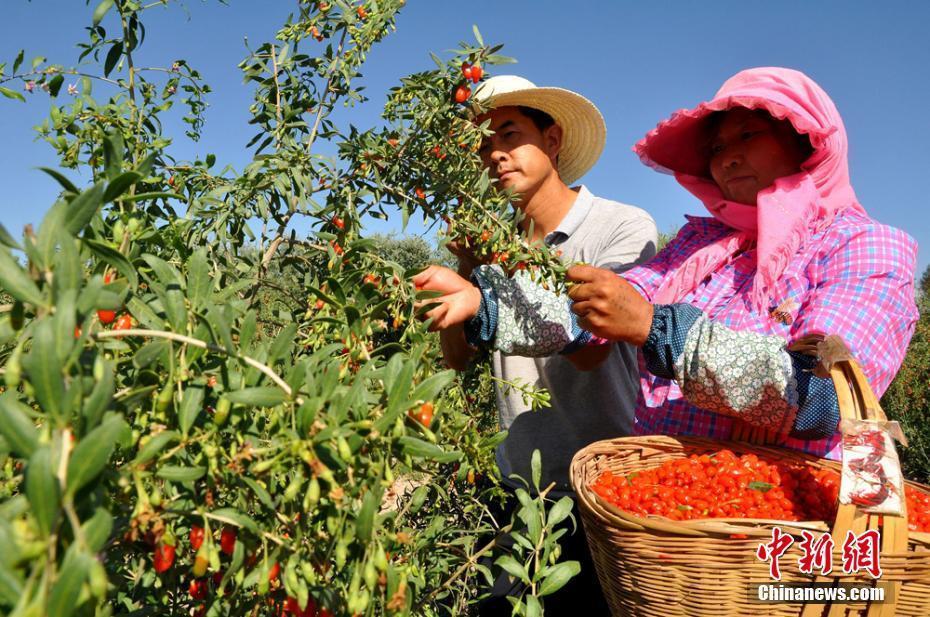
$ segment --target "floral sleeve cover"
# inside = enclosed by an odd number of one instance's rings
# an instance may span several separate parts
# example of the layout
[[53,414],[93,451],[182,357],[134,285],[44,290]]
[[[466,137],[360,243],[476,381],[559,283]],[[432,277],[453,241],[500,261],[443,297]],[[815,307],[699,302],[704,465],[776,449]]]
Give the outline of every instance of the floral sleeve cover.
[[[817,439],[833,434],[839,421],[838,403],[832,381],[814,376],[812,370],[815,360],[808,356],[787,351],[782,338],[749,332],[738,332],[709,320],[701,310],[685,304],[656,305],[649,337],[642,350],[648,370],[657,376],[676,380],[689,402],[706,410],[737,418],[779,434],[805,439]],[[478,315],[465,326],[471,344],[490,345],[505,354],[539,357],[559,353],[570,353],[582,346],[607,342],[581,329],[570,309],[571,300],[540,287],[521,271],[510,279],[498,266],[481,266],[472,277],[482,291],[482,300]]]

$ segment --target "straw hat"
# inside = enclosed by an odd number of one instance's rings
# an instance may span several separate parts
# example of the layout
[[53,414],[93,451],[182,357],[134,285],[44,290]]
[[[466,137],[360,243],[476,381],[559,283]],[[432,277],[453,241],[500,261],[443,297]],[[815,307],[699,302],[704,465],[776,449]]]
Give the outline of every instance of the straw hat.
[[524,106],[540,110],[550,115],[563,130],[563,143],[559,156],[558,171],[563,182],[570,185],[587,172],[596,162],[603,150],[606,138],[606,125],[600,112],[590,101],[575,92],[555,87],[537,87],[527,79],[512,75],[500,75],[488,79],[476,90],[474,98],[486,108],[495,108],[509,106]]

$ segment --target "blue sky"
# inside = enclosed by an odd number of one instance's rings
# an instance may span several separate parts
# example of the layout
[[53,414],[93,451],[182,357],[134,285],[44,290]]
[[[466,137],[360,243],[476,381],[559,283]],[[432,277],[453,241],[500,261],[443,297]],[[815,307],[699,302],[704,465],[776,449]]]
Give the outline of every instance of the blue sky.
[[[519,62],[497,70],[521,74],[540,85],[562,86],[582,93],[600,107],[608,126],[607,146],[597,166],[582,180],[596,193],[648,209],[663,231],[679,226],[685,213],[703,214],[702,206],[669,177],[645,168],[631,152],[631,145],[669,113],[709,97],[727,77],[744,68],[771,65],[797,68],[811,75],[832,96],[844,118],[849,136],[851,177],[860,200],[874,219],[906,230],[921,243],[918,274],[930,265],[930,200],[922,180],[930,173],[930,124],[923,109],[930,98],[930,49],[925,28],[930,21],[930,2],[919,0],[879,3],[868,0],[711,1],[666,0],[646,1],[482,0],[410,0],[398,19],[398,28],[372,54],[363,79],[371,102],[351,111],[351,122],[363,128],[377,123],[384,93],[403,75],[430,67],[429,51],[443,52],[462,40],[472,40],[471,25],[478,24],[486,41],[506,44],[503,52]],[[203,140],[196,144],[186,139],[177,118],[167,123],[166,134],[178,136],[170,151],[180,159],[215,153],[219,163],[241,168],[250,158],[244,147],[254,131],[247,124],[251,92],[236,65],[246,55],[244,39],[256,44],[270,39],[296,4],[290,0],[230,0],[227,7],[214,0],[185,0],[184,4],[148,11],[145,20],[148,31],[140,63],[166,65],[185,57],[213,87]],[[51,147],[34,140],[33,127],[49,112],[46,95],[27,96],[28,105],[1,98],[0,129],[4,145],[0,150],[0,222],[17,236],[25,223],[38,223],[57,193],[57,185],[35,167],[56,164]],[[88,6],[78,0],[4,0],[4,18],[0,23],[0,61],[11,63],[19,49],[26,48],[26,59],[43,54],[54,62],[73,64],[96,0]],[[398,222],[390,221],[372,228],[379,231],[397,229]],[[422,233],[422,225],[412,221],[407,233]]]

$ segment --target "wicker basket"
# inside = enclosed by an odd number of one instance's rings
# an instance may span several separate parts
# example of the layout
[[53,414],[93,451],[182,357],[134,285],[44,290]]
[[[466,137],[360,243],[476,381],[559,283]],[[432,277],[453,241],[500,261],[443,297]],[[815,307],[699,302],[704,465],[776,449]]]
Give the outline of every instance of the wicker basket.
[[[581,516],[602,589],[614,616],[657,616],[799,615],[803,617],[851,615],[883,616],[900,615],[930,615],[930,534],[908,532],[906,517],[879,516],[862,513],[854,505],[840,505],[832,529],[822,522],[797,522],[748,519],[713,519],[679,522],[660,517],[641,517],[622,511],[598,496],[587,487],[606,470],[622,475],[660,465],[666,461],[728,448],[738,455],[751,452],[768,459],[797,461],[810,466],[840,470],[839,463],[768,445],[766,435],[746,431],[738,436],[753,442],[733,441],[726,442],[690,437],[629,437],[597,442],[577,452],[571,465],[571,480],[578,497]],[[782,583],[815,581],[825,583],[849,582],[877,584],[868,574],[845,576],[842,572],[842,544],[848,529],[858,534],[868,529],[879,529],[882,534],[881,566],[884,574],[877,583],[886,587],[886,603],[806,604],[763,604],[749,597],[750,583],[771,582],[768,563],[756,558],[756,549],[776,525],[796,536],[796,541],[779,561]],[[885,418],[858,365],[853,360],[836,363],[830,371],[837,389],[842,417],[880,419]],[[833,574],[817,577],[802,573],[798,567],[800,531],[804,529],[822,533],[831,530],[836,543]],[[930,488],[908,481],[908,485],[928,493]]]

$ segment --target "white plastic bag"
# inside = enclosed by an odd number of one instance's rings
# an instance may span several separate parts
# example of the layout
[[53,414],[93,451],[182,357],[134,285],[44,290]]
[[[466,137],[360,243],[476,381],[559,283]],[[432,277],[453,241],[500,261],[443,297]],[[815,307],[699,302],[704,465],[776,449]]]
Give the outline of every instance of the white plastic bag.
[[904,490],[900,463],[894,443],[896,438],[906,446],[906,441],[897,422],[880,422],[868,420],[843,420],[839,427],[843,436],[842,449],[842,473],[839,498],[841,504],[855,504],[865,512],[878,514],[901,515]]

